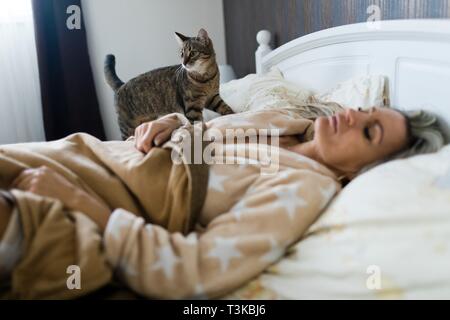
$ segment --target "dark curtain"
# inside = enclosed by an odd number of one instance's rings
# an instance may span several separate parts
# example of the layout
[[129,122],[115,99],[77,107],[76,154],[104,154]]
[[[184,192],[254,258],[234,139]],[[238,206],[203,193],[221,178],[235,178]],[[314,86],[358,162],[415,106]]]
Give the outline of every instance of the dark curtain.
[[67,12],[67,8],[72,5],[81,6],[80,0],[32,0],[41,88],[44,122],[47,141],[59,139],[76,132],[84,132],[95,136],[101,140],[105,140],[105,135],[95,88],[88,51],[85,30],[83,21],[80,29],[69,30],[65,23],[70,16]]

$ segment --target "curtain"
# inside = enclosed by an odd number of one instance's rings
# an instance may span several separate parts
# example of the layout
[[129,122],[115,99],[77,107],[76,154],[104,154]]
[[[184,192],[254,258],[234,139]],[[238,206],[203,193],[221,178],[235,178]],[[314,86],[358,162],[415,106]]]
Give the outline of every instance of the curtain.
[[69,7],[74,5],[81,8],[80,0],[32,0],[39,68],[44,123],[47,140],[55,140],[76,132],[85,132],[104,140],[105,136],[90,63],[84,26],[83,22],[80,29],[68,29],[66,21],[72,15],[67,13]]
[[42,111],[38,71],[31,4],[31,0],[0,0],[0,144],[39,141],[45,140]]

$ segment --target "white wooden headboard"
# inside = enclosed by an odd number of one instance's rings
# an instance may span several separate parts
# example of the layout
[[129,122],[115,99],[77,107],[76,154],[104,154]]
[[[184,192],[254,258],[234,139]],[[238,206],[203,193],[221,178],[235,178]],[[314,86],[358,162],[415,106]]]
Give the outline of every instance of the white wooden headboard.
[[[358,75],[381,74],[387,76],[387,88],[392,106],[402,109],[422,109],[431,111],[440,116],[441,120],[450,125],[450,20],[396,20],[376,22],[379,24],[362,23],[333,28],[310,34],[292,41],[272,51],[268,45],[270,41],[270,33],[264,30],[259,32],[257,38],[259,47],[256,53],[257,72],[265,72],[276,65],[282,72],[286,79],[296,83],[302,87],[317,92],[322,92],[333,87],[338,83]],[[446,136],[450,140],[450,130]]]

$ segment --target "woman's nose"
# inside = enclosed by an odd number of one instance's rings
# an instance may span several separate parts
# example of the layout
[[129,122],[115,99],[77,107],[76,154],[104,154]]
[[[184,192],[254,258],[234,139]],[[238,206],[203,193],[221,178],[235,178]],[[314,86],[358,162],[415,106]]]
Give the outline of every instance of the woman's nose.
[[356,111],[352,109],[347,109],[345,113],[345,116],[348,126],[350,126],[350,127],[354,125],[356,116]]

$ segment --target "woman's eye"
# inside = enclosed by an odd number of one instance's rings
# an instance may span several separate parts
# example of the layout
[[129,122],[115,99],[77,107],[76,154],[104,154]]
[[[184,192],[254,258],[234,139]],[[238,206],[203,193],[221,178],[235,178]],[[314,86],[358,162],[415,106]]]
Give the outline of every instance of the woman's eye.
[[365,127],[364,130],[364,135],[367,140],[371,141],[371,137],[369,127]]
[[358,108],[358,111],[364,113],[369,113],[369,111],[362,108]]

